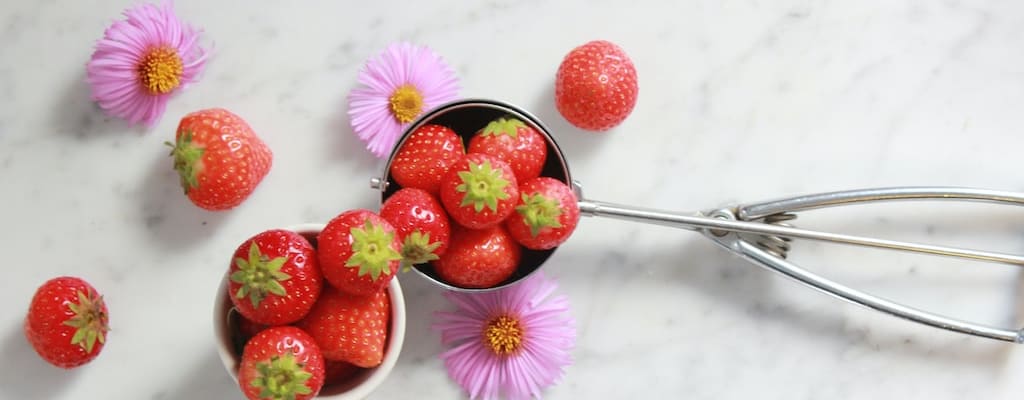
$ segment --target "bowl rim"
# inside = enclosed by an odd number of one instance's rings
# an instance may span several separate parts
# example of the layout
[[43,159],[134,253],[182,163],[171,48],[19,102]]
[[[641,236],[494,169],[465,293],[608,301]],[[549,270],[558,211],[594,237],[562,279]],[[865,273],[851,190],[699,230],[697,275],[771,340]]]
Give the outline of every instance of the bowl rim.
[[[386,380],[397,363],[404,341],[406,322],[406,312],[403,292],[397,275],[388,285],[391,307],[391,326],[385,354],[381,364],[368,370],[363,381],[341,393],[326,395],[317,394],[316,398],[339,400],[362,399],[367,397]],[[230,308],[230,301],[227,297],[227,281],[229,273],[225,272],[219,284],[214,303],[213,315],[214,333],[218,354],[224,368],[237,384],[237,365],[240,359],[234,355],[228,335],[228,319]],[[318,233],[325,227],[325,223],[301,223],[280,228],[300,233]]]

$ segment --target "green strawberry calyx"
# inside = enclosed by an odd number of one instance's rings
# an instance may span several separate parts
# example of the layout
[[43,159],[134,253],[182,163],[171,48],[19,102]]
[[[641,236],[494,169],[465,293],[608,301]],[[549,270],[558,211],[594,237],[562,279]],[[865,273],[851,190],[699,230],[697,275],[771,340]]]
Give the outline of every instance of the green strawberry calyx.
[[92,352],[96,342],[105,343],[105,334],[109,331],[108,322],[108,317],[104,311],[104,303],[102,298],[91,291],[87,294],[77,290],[78,303],[68,303],[69,308],[75,315],[62,323],[76,329],[71,339],[71,344],[79,346],[88,353]]
[[479,135],[484,136],[494,136],[496,137],[503,134],[515,138],[518,136],[518,130],[521,128],[527,128],[527,125],[522,121],[515,118],[507,117],[502,117],[488,123]]
[[562,213],[561,205],[557,200],[544,196],[539,193],[531,194],[522,194],[522,204],[514,208],[523,218],[524,223],[530,228],[531,234],[535,238],[543,228],[558,228],[562,227],[559,218]]
[[298,395],[307,395],[313,393],[306,383],[313,375],[305,370],[304,365],[298,362],[291,352],[278,356],[272,356],[268,362],[258,362],[255,367],[259,375],[248,384],[253,387],[260,389],[259,398],[282,399],[294,399]]
[[174,158],[174,162],[173,166],[180,176],[180,183],[186,195],[192,189],[198,187],[198,180],[197,176],[202,167],[202,157],[206,148],[200,147],[193,143],[193,135],[191,131],[185,131],[177,137],[175,145],[165,141],[165,145],[170,146],[172,149],[169,155]]
[[235,295],[239,299],[248,297],[252,304],[253,308],[257,308],[264,298],[269,294],[273,294],[284,297],[288,294],[280,282],[290,279],[290,275],[281,271],[282,267],[287,262],[287,257],[278,257],[271,259],[261,253],[254,240],[250,245],[247,259],[240,257],[235,258],[235,264],[238,269],[230,275],[230,281],[241,284]]
[[509,194],[505,191],[505,187],[509,185],[509,181],[503,178],[502,169],[493,169],[489,160],[479,164],[468,161],[468,171],[459,171],[458,176],[463,182],[456,187],[457,192],[465,193],[459,207],[464,207],[471,204],[475,212],[481,212],[485,206],[493,212],[497,212],[497,201],[509,198]]
[[440,241],[430,243],[430,232],[424,233],[416,230],[406,236],[402,246],[402,256],[401,267],[403,272],[409,270],[412,265],[422,264],[440,258],[433,252],[442,245]]
[[367,219],[363,227],[354,226],[350,230],[353,253],[346,262],[345,267],[358,268],[357,276],[362,276],[369,274],[375,282],[382,274],[387,275],[391,273],[390,262],[402,259],[402,255],[397,251],[393,249],[391,245],[394,240],[394,233],[385,231],[380,225],[373,223]]

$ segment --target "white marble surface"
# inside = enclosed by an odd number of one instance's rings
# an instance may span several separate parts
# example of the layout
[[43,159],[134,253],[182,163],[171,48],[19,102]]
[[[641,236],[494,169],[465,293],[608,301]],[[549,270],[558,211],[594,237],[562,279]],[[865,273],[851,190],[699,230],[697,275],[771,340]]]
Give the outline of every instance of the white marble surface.
[[[433,46],[458,69],[466,96],[492,97],[521,105],[544,119],[564,145],[575,176],[593,199],[685,211],[815,191],[896,185],[958,185],[1024,191],[1019,155],[1024,147],[1024,3],[1009,1],[659,1],[647,8],[621,1],[434,2],[428,7],[389,2],[177,1],[180,16],[204,28],[216,51],[202,80],[172,101],[163,120],[148,132],[105,117],[89,100],[83,71],[93,43],[129,1],[11,1],[0,4],[0,185],[0,247],[4,255],[4,290],[0,291],[0,345],[5,359],[0,378],[0,399],[241,399],[215,355],[210,316],[215,289],[233,247],[259,230],[302,222],[323,222],[346,208],[373,207],[377,198],[366,182],[382,168],[350,133],[343,105],[361,63],[393,40],[406,39]],[[1024,349],[913,325],[835,300],[735,258],[693,232],[590,218],[545,266],[571,297],[581,335],[563,383],[546,392],[549,398],[739,398],[804,399],[919,398],[1017,398],[1024,389]],[[1020,275],[1013,267],[797,242],[792,259],[845,283],[918,306],[1000,326],[1020,326],[1023,295]],[[275,166],[253,196],[238,209],[220,213],[202,212],[181,196],[164,146],[182,114],[212,105],[227,107],[246,118],[275,151]],[[903,205],[804,214],[800,226],[1024,253],[1024,216],[1008,207],[934,207]],[[21,335],[21,321],[36,285],[61,273],[85,276],[107,296],[113,329],[102,355],[88,366],[68,373],[49,367],[31,353]],[[571,128],[553,109],[553,77],[560,59],[570,48],[598,37],[618,42],[632,57],[640,74],[640,98],[633,115],[614,131],[596,135]],[[438,359],[438,336],[429,330],[430,312],[447,306],[436,289],[415,275],[402,276],[410,311],[407,339],[398,367],[374,398],[458,398],[461,392],[448,380]]]

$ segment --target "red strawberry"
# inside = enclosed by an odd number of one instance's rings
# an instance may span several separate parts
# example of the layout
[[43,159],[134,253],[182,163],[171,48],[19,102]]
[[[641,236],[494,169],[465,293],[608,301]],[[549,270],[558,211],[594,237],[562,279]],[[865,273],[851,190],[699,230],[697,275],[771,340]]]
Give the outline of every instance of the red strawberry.
[[522,121],[511,117],[503,117],[490,122],[469,141],[468,153],[480,153],[492,155],[508,163],[514,172],[517,180],[521,182],[539,176],[546,160],[547,150],[547,143],[545,139],[539,132]]
[[513,212],[513,208],[519,196],[516,179],[512,170],[507,163],[493,156],[484,154],[470,153],[453,165],[442,180],[440,195],[441,200],[450,217],[458,223],[470,229],[481,229],[497,225]]
[[307,239],[294,231],[275,229],[260,233],[242,243],[235,251],[229,271],[229,291],[232,302],[241,315],[254,322],[266,325],[285,325],[299,320],[310,310],[320,294],[323,280],[315,250]]
[[459,160],[465,153],[462,140],[454,131],[446,127],[438,125],[424,125],[414,131],[404,142],[392,161],[390,168],[391,177],[402,187],[413,187],[422,189],[432,194],[437,194],[442,176],[452,164]]
[[509,278],[515,272],[521,257],[521,249],[515,241],[501,225],[481,230],[475,230],[455,227],[452,232],[452,238],[448,251],[439,259],[432,263],[438,275],[446,282],[464,288],[486,288],[495,286]]
[[635,106],[638,94],[637,73],[631,60],[619,46],[606,41],[592,41],[574,49],[563,59],[556,76],[555,98],[557,108],[564,118],[574,125],[582,129],[594,131],[605,131],[618,125],[629,115]]
[[523,182],[520,186],[521,197],[513,215],[506,220],[506,226],[511,236],[524,247],[536,250],[545,250],[553,248],[566,241],[575,228],[580,215],[576,196],[570,187],[559,180],[547,177],[539,177]]
[[325,366],[322,353],[313,337],[299,328],[288,326],[278,326],[263,330],[247,342],[243,352],[238,374],[238,384],[249,400],[276,399],[289,399],[302,400],[314,398],[318,394],[324,383]]
[[447,250],[450,234],[450,227],[448,217],[440,203],[425,190],[414,188],[403,188],[391,195],[383,204],[379,214],[394,227],[402,244],[401,251],[402,259],[401,263],[404,269],[413,265],[422,264],[436,259]]
[[32,299],[23,327],[25,336],[34,349],[43,359],[51,364],[64,369],[70,369],[86,364],[98,356],[104,346],[108,329],[108,311],[101,296],[90,284],[79,278],[65,276],[49,280],[39,287]]
[[325,360],[325,386],[328,385],[341,383],[349,379],[361,370],[361,368],[350,363],[342,361]]
[[390,305],[388,292],[384,290],[375,292],[368,296],[355,296],[326,286],[324,292],[309,315],[296,325],[310,333],[320,347],[326,359],[347,362],[363,368],[371,368],[381,364],[383,357],[390,319]]
[[165,143],[173,148],[170,154],[174,159],[174,167],[180,175],[181,185],[189,199],[199,207],[209,210],[227,210],[238,205],[248,197],[267,174],[272,164],[272,152],[243,119],[227,110],[216,108],[190,113],[181,119],[176,134],[176,144]]
[[401,258],[401,244],[392,225],[375,213],[364,209],[357,209],[343,212],[328,223],[318,236],[318,253],[321,266],[325,277],[330,284],[343,291],[360,296],[366,296],[383,290],[393,278],[399,267]]

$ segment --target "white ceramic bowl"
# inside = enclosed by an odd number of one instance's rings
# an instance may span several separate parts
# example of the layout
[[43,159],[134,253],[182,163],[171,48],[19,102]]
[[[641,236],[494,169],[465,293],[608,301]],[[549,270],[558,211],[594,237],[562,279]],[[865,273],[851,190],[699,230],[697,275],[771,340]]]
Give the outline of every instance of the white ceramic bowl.
[[[385,380],[395,366],[403,345],[406,321],[405,302],[400,284],[397,278],[391,281],[388,288],[391,304],[391,326],[382,364],[374,368],[363,370],[344,382],[324,386],[316,398],[335,400],[353,400],[366,398]],[[214,310],[214,332],[216,336],[219,355],[225,369],[237,383],[238,367],[240,363],[240,353],[236,353],[230,323],[232,304],[227,296],[228,278],[226,273],[218,289]],[[323,229],[324,224],[301,224],[285,228],[313,238]]]

